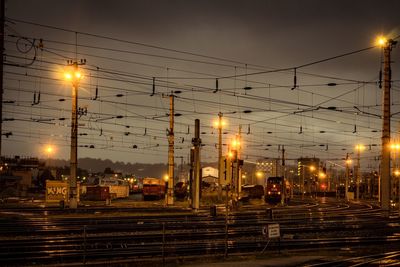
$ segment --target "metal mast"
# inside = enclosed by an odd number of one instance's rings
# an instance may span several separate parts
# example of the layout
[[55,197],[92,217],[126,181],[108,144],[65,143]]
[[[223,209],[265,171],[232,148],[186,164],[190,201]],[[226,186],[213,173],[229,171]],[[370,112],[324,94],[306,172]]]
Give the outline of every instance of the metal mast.
[[382,204],[381,202],[382,209],[388,217],[389,214],[390,202],[390,149],[389,145],[390,141],[390,116],[390,100],[391,78],[391,51],[394,45],[398,42],[390,39],[385,43],[384,48],[384,79],[383,102],[383,116],[382,139],[382,146],[381,169],[381,182]]

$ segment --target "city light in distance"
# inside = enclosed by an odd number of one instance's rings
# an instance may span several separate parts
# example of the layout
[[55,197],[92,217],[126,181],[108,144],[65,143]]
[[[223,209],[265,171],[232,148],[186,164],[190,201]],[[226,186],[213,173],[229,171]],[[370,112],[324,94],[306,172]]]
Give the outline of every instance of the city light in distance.
[[47,145],[44,147],[44,151],[47,155],[49,158],[53,153],[54,155],[55,149],[55,147],[51,145]]
[[51,146],[47,146],[46,148],[46,152],[50,154],[51,153],[53,152],[53,147]]
[[365,149],[365,146],[361,144],[357,144],[355,147],[356,150],[361,151]]

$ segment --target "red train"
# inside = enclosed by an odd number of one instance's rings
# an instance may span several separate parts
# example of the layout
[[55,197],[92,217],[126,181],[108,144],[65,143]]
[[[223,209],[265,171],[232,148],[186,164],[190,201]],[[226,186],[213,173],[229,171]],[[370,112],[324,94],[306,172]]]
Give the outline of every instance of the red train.
[[165,183],[163,180],[156,178],[144,178],[143,181],[143,187],[142,191],[144,200],[148,200],[152,198],[160,199],[164,198],[166,191]]
[[269,177],[268,179],[267,177],[267,182],[265,188],[265,193],[264,197],[265,201],[266,202],[270,204],[276,204],[281,203],[283,204],[289,201],[290,193],[290,187],[286,182],[285,178],[283,177]]

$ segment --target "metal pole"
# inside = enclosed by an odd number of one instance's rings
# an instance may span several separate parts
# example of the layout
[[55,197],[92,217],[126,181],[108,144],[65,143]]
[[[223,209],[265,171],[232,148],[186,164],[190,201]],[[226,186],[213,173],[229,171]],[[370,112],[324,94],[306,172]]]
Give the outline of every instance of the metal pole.
[[237,171],[236,169],[237,181],[237,199],[239,199],[239,195],[241,192],[242,179],[241,174],[239,163],[239,161],[241,154],[241,131],[242,127],[243,126],[239,125],[239,129],[238,136],[237,138],[239,143],[237,149],[236,165]]
[[360,174],[361,176],[360,171],[360,149],[362,148],[357,148],[357,166],[356,183],[356,198],[357,202],[360,198],[359,196],[360,192],[359,188],[360,186]]
[[237,177],[237,185],[236,196],[236,200],[239,200],[239,196],[241,191],[241,175],[239,161],[239,153],[237,150],[236,163],[236,172],[235,176]]
[[382,201],[381,190],[381,170],[380,172],[381,168],[379,164],[378,168],[379,172],[378,172],[379,174],[377,178],[378,178],[378,201],[381,205]]
[[390,150],[389,146],[390,140],[390,116],[390,100],[391,78],[391,53],[392,47],[398,42],[393,40],[388,40],[384,48],[384,79],[383,102],[383,116],[382,139],[382,146],[381,169],[381,176],[382,204],[382,209],[387,217],[389,216],[390,202]]
[[162,256],[163,266],[165,266],[165,230],[166,232],[165,226],[165,222],[163,222],[162,225]]
[[174,187],[174,96],[172,93],[169,97],[170,101],[170,128],[168,134],[168,177],[169,175],[167,194],[167,205],[173,205],[174,203],[173,189]]
[[400,214],[400,176],[397,176],[397,184],[398,182],[397,187],[397,194],[398,200],[399,212],[399,216]]
[[195,174],[194,176],[195,170],[195,165],[194,163],[195,159],[194,152],[194,148],[191,148],[190,151],[190,175],[189,179],[190,197],[190,204],[192,208],[194,207],[195,191],[195,185],[194,180]]
[[302,182],[301,186],[302,190],[301,192],[302,196],[302,199],[304,199],[305,186],[304,182],[305,178],[305,166],[303,165],[301,165],[302,171]]
[[228,207],[226,207],[225,224],[225,250],[224,257],[227,258],[228,254]]
[[226,182],[225,187],[226,193],[225,204],[226,208],[225,213],[225,254],[224,252],[225,258],[226,258],[228,254],[228,195],[229,193],[228,188],[227,177],[226,179],[227,169],[228,165],[226,163],[225,168],[225,180]]
[[282,168],[281,172],[283,179],[283,191],[282,193],[283,195],[281,199],[281,203],[282,205],[285,204],[286,196],[286,185],[285,180],[286,182],[285,173],[285,153],[284,144],[282,147]]
[[0,160],[1,162],[2,148],[2,116],[3,88],[3,68],[4,60],[3,62],[4,52],[4,31],[5,11],[5,0],[1,0],[1,4],[0,17],[1,15],[0,22],[0,54],[1,52],[0,59]]
[[[77,112],[78,102],[78,81],[74,80],[72,88],[72,108],[71,131],[71,140],[70,163],[70,194],[69,209],[76,209],[77,207],[77,166],[77,146],[78,136],[77,138],[78,130],[78,116]],[[78,70],[78,66],[77,62],[74,62],[73,66],[75,74]]]
[[230,163],[231,169],[231,184],[232,188],[230,188],[231,193],[230,196],[232,200],[232,197],[235,193],[235,182],[236,184],[234,173],[234,160],[236,159],[232,158],[231,161],[231,165]]
[[222,148],[222,114],[220,111],[218,114],[218,137],[218,197],[219,201],[221,199],[222,191]]
[[200,196],[200,185],[201,181],[200,172],[200,148],[201,144],[200,133],[200,120],[196,118],[195,123],[195,138],[193,138],[192,143],[194,147],[194,196],[192,208],[196,210],[200,209],[199,208]]
[[86,255],[87,251],[86,246],[86,236],[87,238],[86,229],[86,225],[83,226],[84,242],[84,252],[83,261],[83,265],[87,264],[86,263]]
[[346,169],[345,186],[345,198],[347,202],[349,200],[348,195],[348,190],[349,174],[349,156],[347,152],[346,157]]
[[312,199],[311,183],[311,182],[313,179],[313,174],[311,170],[309,170],[308,174],[309,172],[309,174],[307,178],[307,182],[308,182],[307,186],[307,190],[309,194],[309,195]]

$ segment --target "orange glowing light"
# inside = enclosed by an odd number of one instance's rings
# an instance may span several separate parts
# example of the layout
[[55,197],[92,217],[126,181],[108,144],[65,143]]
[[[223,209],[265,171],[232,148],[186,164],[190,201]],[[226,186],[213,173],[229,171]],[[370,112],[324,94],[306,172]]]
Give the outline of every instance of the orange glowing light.
[[376,43],[377,45],[382,47],[386,45],[387,43],[387,38],[386,38],[383,36],[379,36],[376,41]]
[[64,73],[64,76],[66,80],[71,80],[72,78],[72,74],[68,72]]
[[357,150],[361,151],[365,149],[365,146],[361,144],[359,144],[355,146],[356,150]]

